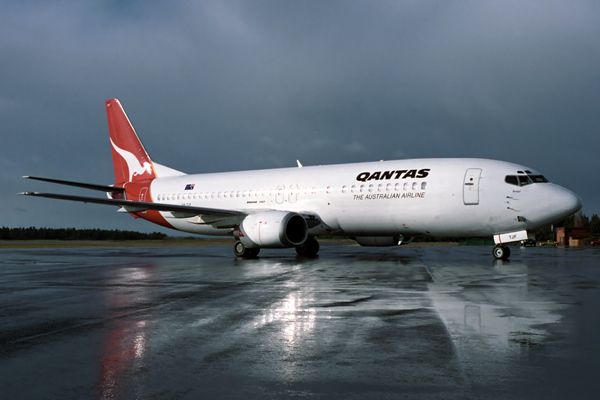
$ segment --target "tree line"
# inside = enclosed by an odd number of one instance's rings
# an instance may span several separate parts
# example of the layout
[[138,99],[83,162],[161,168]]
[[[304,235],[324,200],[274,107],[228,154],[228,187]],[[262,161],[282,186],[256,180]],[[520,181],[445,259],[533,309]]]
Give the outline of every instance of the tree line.
[[143,233],[132,231],[93,229],[62,228],[57,229],[53,228],[38,228],[34,227],[24,228],[14,228],[2,227],[0,230],[0,240],[81,240],[104,241],[150,240],[161,240],[167,238],[166,234],[158,232],[147,233]]
[[539,229],[535,231],[537,241],[556,240],[556,236],[555,229],[562,227],[571,228],[575,227],[588,228],[590,229],[590,236],[593,238],[600,238],[600,218],[597,214],[593,214],[590,218],[580,211],[565,219],[555,224]]

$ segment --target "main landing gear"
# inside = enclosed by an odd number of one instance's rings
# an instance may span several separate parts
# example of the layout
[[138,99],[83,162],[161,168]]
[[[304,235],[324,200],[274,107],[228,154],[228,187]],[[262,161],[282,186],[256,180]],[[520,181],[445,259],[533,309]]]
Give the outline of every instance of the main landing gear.
[[305,242],[301,245],[296,247],[296,251],[298,255],[312,257],[316,256],[320,248],[319,244],[316,239],[312,237],[308,237]]
[[[310,257],[314,257],[318,252],[320,247],[318,241],[312,237],[310,237],[301,245],[296,247],[296,251],[298,255]],[[250,258],[257,257],[260,251],[260,248],[249,248],[245,246],[242,242],[238,240],[234,245],[234,252],[237,257]]]
[[259,252],[260,252],[260,248],[247,248],[241,241],[237,241],[234,245],[234,252],[237,257],[252,258],[258,256]]
[[493,254],[494,258],[502,260],[508,259],[510,255],[510,248],[507,246],[502,244],[498,244],[494,246],[493,250]]

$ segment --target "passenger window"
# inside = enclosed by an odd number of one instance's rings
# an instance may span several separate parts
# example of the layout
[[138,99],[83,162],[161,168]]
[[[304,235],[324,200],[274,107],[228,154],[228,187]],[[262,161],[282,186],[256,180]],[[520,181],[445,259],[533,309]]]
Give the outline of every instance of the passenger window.
[[398,191],[399,191],[401,187],[400,183],[396,183],[395,186],[395,190]]
[[361,185],[360,187],[360,191],[362,194],[365,190],[365,185]]
[[422,182],[421,185],[421,190],[425,190],[427,186],[427,183],[426,182]]
[[392,189],[392,184],[390,183],[389,182],[386,186],[386,191],[391,191]]
[[374,190],[374,186],[375,185],[371,184],[369,186],[369,192],[372,192]]
[[406,190],[404,191],[408,190],[409,186],[408,182],[405,182],[403,186],[403,190]]
[[379,184],[378,186],[378,190],[380,193],[383,189],[383,184]]
[[347,191],[347,186],[343,185],[345,186],[342,186],[342,193],[346,193]]
[[355,193],[356,191],[356,185],[352,185],[351,190],[352,193]]
[[418,183],[417,182],[413,182],[412,186],[412,190],[417,190],[418,186]]
[[249,197],[253,197],[254,192],[255,191],[251,190],[249,192]]
[[331,187],[329,186],[327,186],[326,191],[327,194],[329,194],[331,190]]

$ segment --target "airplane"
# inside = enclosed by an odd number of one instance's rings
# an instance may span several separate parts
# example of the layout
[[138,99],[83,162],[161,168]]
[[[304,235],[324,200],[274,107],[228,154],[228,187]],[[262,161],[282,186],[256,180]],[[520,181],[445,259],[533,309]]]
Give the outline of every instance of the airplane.
[[297,160],[297,167],[248,171],[199,174],[189,175],[154,162],[146,151],[119,101],[113,98],[105,102],[107,114],[115,181],[113,185],[100,185],[29,176],[25,178],[105,192],[106,198],[32,192],[18,193],[22,195],[117,206],[118,212],[127,213],[165,227],[195,234],[235,237],[234,252],[237,257],[256,257],[261,248],[295,248],[298,255],[315,256],[319,250],[318,236],[338,236],[351,238],[363,246],[396,246],[410,242],[415,237],[493,237],[495,243],[492,254],[497,259],[508,259],[511,250],[505,244],[533,238],[532,231],[566,218],[581,209],[582,201],[578,195],[558,185],[551,183],[539,172],[521,165],[489,159],[465,158],[446,158],[413,159],[332,165],[304,166]]

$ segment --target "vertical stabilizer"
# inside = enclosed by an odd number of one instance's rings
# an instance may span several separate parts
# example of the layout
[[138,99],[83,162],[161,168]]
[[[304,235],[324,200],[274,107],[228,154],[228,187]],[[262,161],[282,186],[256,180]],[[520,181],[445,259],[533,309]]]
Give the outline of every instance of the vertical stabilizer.
[[111,144],[116,186],[129,182],[149,181],[157,177],[151,160],[143,146],[122,107],[120,102],[116,99],[106,101],[107,117]]

